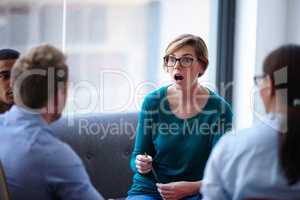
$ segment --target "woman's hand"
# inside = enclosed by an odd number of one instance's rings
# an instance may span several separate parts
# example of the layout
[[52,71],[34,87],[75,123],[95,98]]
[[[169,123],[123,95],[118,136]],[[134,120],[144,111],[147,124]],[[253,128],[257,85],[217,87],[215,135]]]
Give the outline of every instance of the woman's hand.
[[179,182],[173,182],[166,184],[159,184],[161,183],[156,184],[158,189],[158,191],[164,200],[178,200],[188,196],[195,195],[199,193],[200,187],[200,181],[195,182],[191,182],[181,181]]
[[152,157],[148,155],[137,155],[136,158],[135,162],[136,166],[137,169],[139,173],[144,174],[150,172],[152,168]]

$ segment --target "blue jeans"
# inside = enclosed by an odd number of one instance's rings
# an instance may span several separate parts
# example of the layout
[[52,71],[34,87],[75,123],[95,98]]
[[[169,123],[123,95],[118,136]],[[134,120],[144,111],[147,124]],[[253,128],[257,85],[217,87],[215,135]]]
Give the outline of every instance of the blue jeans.
[[[131,195],[133,196],[129,196],[125,199],[128,200],[162,200],[161,196],[159,195]],[[186,197],[182,200],[200,200],[202,199],[202,195],[200,194],[197,195]]]

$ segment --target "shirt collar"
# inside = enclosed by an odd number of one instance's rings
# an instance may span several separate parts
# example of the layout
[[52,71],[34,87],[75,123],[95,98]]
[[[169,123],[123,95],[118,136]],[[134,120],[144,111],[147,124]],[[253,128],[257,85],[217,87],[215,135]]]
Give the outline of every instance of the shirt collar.
[[46,125],[46,123],[42,117],[40,113],[34,112],[29,111],[19,106],[15,105],[9,110],[9,111],[4,114],[4,124],[18,124],[19,122],[30,121],[33,123],[35,122],[44,125]]
[[277,131],[277,132],[281,132],[285,133],[287,130],[287,119],[286,115],[285,115],[278,113],[272,112],[268,114],[263,118],[262,119],[262,123],[263,123],[268,126]]

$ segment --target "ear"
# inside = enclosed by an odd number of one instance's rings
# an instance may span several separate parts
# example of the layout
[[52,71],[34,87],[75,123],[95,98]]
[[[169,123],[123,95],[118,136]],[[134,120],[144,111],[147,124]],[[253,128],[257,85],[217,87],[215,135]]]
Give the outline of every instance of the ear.
[[198,77],[201,77],[204,73],[206,69],[206,66],[202,63],[200,63],[199,65],[200,71],[199,69]]
[[265,79],[264,87],[266,91],[267,95],[271,97],[275,95],[275,90],[274,86],[272,82],[272,80],[268,74],[267,77]]

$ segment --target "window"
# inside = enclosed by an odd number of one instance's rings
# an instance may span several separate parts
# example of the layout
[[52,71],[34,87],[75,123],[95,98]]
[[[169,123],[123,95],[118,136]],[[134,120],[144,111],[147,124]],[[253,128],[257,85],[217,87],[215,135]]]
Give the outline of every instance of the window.
[[215,68],[214,63],[214,46],[216,38],[213,33],[216,15],[214,1],[206,0],[189,0],[185,1],[177,0],[90,0],[86,1],[72,0],[46,0],[41,2],[31,1],[19,1],[13,0],[0,5],[0,36],[5,42],[0,44],[0,48],[9,47],[23,51],[37,44],[46,42],[63,49],[67,55],[70,69],[70,89],[67,107],[64,113],[117,112],[138,110],[145,94],[154,89],[168,83],[168,76],[162,69],[162,59],[165,48],[170,41],[179,34],[190,33],[201,36],[206,42],[209,48],[210,58],[210,64],[205,76],[200,79],[214,89]]

